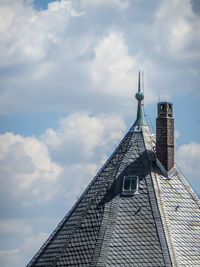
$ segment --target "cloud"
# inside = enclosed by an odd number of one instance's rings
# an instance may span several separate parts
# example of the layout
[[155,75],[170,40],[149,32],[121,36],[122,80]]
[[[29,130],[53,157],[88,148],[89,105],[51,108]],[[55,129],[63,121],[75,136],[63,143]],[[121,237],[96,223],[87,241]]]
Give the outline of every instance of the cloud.
[[[196,66],[199,60],[199,50],[200,36],[198,32],[200,20],[198,15],[194,13],[189,0],[173,1],[158,1],[158,4],[149,6],[145,1],[122,1],[118,0],[106,1],[85,1],[56,1],[49,3],[48,9],[37,11],[30,5],[20,1],[9,0],[3,2],[0,8],[1,25],[0,29],[1,33],[0,42],[1,46],[0,63],[1,73],[0,102],[0,112],[26,111],[46,109],[51,110],[66,110],[70,112],[77,110],[87,110],[95,112],[102,112],[102,108],[109,111],[123,110],[127,112],[127,107],[131,105],[129,101],[131,91],[137,91],[137,75],[139,67],[144,69],[147,77],[145,99],[147,104],[155,101],[158,92],[168,99],[181,88],[182,92],[192,90],[198,95],[198,81],[199,74]],[[187,75],[187,80],[178,77],[182,77]],[[145,15],[143,18],[141,9]],[[159,76],[159,81],[155,78]]]
[[17,219],[3,219],[5,220],[0,220],[0,234],[5,234],[12,233],[17,234],[15,233],[22,234],[32,234],[33,229],[32,228],[32,227],[25,222],[25,221]]
[[65,198],[65,202],[68,206],[72,205],[76,198],[86,187],[91,179],[93,178],[97,171],[105,161],[110,153],[110,152],[114,150],[114,145],[118,143],[121,138],[126,127],[123,119],[120,115],[112,114],[107,115],[103,114],[95,116],[85,113],[74,113],[65,118],[61,119],[57,130],[49,129],[40,137],[41,142],[45,143],[48,148],[53,161],[60,165],[64,168],[60,180],[60,190]]
[[49,235],[46,233],[41,232],[41,233],[37,234],[39,235],[34,235],[30,237],[28,237],[25,241],[23,245],[23,249],[24,251],[29,253],[32,252],[32,253],[39,250],[39,249],[46,240],[47,239]]
[[91,63],[90,70],[93,82],[93,88],[98,87],[101,92],[105,94],[118,95],[121,97],[129,98],[129,91],[131,87],[137,88],[137,80],[135,74],[138,70],[138,62],[133,58],[128,55],[128,48],[124,41],[123,34],[116,32],[117,33],[112,32],[102,40],[98,44],[94,49],[95,57]]
[[[50,235],[45,232],[40,232],[40,226],[36,230],[34,223],[42,224],[44,229],[47,222],[50,226],[52,222],[48,219],[32,220],[33,221],[20,219],[10,219],[8,220],[0,220],[1,231],[0,236],[1,244],[4,244],[4,249],[0,249],[0,262],[1,266],[5,267],[10,266],[24,266],[28,263],[35,253],[41,246]],[[55,219],[54,222],[55,224]]]
[[176,129],[174,132],[174,136],[175,148],[177,145],[177,139],[178,139],[180,135],[180,131]]
[[65,118],[61,119],[57,130],[47,129],[45,133],[39,139],[48,146],[51,152],[52,157],[60,164],[65,164],[91,162],[100,162],[104,158],[105,154],[109,152],[113,146],[113,144],[121,138],[125,129],[125,124],[122,117],[118,115],[114,114],[104,115],[106,114],[101,114],[96,116],[85,113],[74,113]]
[[12,63],[39,63],[43,60],[47,61],[47,56],[51,48],[56,50],[56,46],[63,40],[62,36],[67,27],[70,17],[77,16],[79,15],[73,10],[71,1],[58,1],[49,3],[47,10],[39,11],[34,10],[31,5],[25,4],[23,0],[17,1],[13,1],[11,0],[2,4],[0,9],[1,19],[0,30],[2,35],[1,38],[1,43],[3,46],[3,50],[1,50],[1,58],[5,58],[5,60],[1,61],[1,65],[8,65]]
[[[122,117],[136,111],[136,103],[129,97],[137,91],[137,77],[139,68],[145,70],[145,105],[157,101],[157,95],[161,93],[161,98],[169,99],[179,93],[179,103],[185,92],[193,92],[194,99],[199,96],[199,47],[200,39],[199,30],[200,18],[189,0],[171,0],[153,1],[96,0],[52,1],[45,10],[34,10],[31,0],[7,0],[1,1],[0,12],[0,113],[48,111],[67,111],[68,116],[59,121],[57,129],[49,128],[39,137],[26,137],[12,133],[0,134],[1,202],[1,218],[7,216],[5,220],[0,220],[1,237],[7,237],[11,245],[1,250],[1,266],[23,266],[27,263],[24,258],[31,253],[30,243],[34,244],[36,250],[47,236],[45,232],[52,232],[48,225],[54,226],[47,218],[42,224],[40,216],[54,216],[54,224],[72,205],[105,161],[115,146],[123,136],[126,127]],[[177,161],[184,173],[197,185],[198,179],[199,143],[192,143],[179,147],[177,154]],[[28,223],[19,217],[30,218],[33,223]]]
[[0,257],[3,256],[10,256],[14,254],[18,254],[19,252],[19,250],[18,249],[15,249],[11,250],[0,250]]
[[1,173],[0,178],[2,186],[1,189],[3,195],[5,194],[5,190],[11,197],[15,196],[18,197],[24,194],[26,195],[27,199],[31,198],[31,202],[41,202],[46,201],[54,195],[56,182],[62,170],[62,168],[51,160],[48,153],[48,148],[42,143],[33,137],[23,137],[19,135],[15,135],[12,133],[6,133],[1,135],[0,136],[0,142],[1,154],[0,159]]
[[13,249],[11,250],[0,250],[0,260],[1,266],[5,267],[16,266],[20,266],[20,264],[25,264],[24,260],[23,259],[22,255],[20,255],[20,250],[18,249]]
[[[74,113],[60,120],[57,129],[47,129],[44,134],[38,138],[34,137],[25,137],[11,133],[7,133],[0,135],[0,148],[2,152],[0,156],[1,176],[1,195],[5,204],[7,205],[10,200],[12,209],[8,212],[11,218],[13,215],[12,210],[19,209],[18,204],[20,202],[20,214],[22,213],[25,218],[7,219],[0,220],[0,235],[1,241],[10,240],[9,249],[0,251],[0,264],[3,266],[13,266],[13,262],[16,262],[16,266],[25,265],[39,248],[49,235],[45,231],[51,232],[58,222],[58,218],[55,215],[59,205],[59,211],[62,211],[62,216],[68,211],[76,200],[85,189],[90,181],[95,175],[97,171],[105,161],[114,147],[122,137],[125,129],[125,124],[122,116],[114,114],[107,115],[103,114],[94,116],[87,113]],[[54,216],[50,221],[50,219],[42,216]],[[26,216],[32,217],[27,220]]]
[[113,8],[117,8],[121,10],[123,10],[129,7],[129,0],[112,0],[108,1],[104,0],[81,0],[80,2],[81,6],[85,8],[89,6],[89,7],[93,6],[91,7],[95,6],[96,8],[100,6],[107,6],[105,7],[111,6]]
[[200,35],[197,30],[200,26],[200,22],[199,18],[193,11],[191,2],[188,0],[176,0],[171,2],[169,6],[169,1],[162,1],[159,9],[156,14],[155,29],[157,37],[159,40],[158,44],[162,46],[156,48],[159,50],[160,48],[162,53],[164,49],[170,55],[174,57],[185,58],[192,58],[199,57],[199,49],[194,47],[190,49],[191,44],[196,41],[196,43],[200,43]]
[[192,185],[196,187],[197,188],[199,188],[198,183],[199,185],[199,181],[200,165],[199,166],[200,158],[200,144],[198,143],[192,142],[189,144],[185,144],[179,147],[176,153],[176,158],[178,165],[185,175],[188,180],[191,181]]
[[106,159],[110,151],[114,150],[114,145],[122,138],[125,128],[125,124],[122,117],[113,114],[109,115],[101,114],[96,116],[92,116],[86,113],[74,113],[60,120],[58,130],[48,129],[41,135],[39,139],[35,137],[25,137],[11,133],[0,134],[0,147],[1,151],[0,160],[1,173],[0,177],[1,185],[1,197],[6,199],[7,204],[13,201],[25,206],[30,205],[37,204],[41,205],[55,198],[64,198],[72,204],[76,196],[82,192],[87,185],[89,181],[95,174],[97,170]]

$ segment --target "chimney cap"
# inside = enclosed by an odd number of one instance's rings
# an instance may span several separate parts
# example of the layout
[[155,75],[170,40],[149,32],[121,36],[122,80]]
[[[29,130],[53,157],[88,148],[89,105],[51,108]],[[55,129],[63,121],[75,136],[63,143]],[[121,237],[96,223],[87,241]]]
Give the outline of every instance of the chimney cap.
[[170,102],[164,101],[166,102],[162,101],[164,102],[159,102],[157,106],[158,106],[158,112],[157,114],[158,118],[173,118],[173,104]]
[[160,105],[161,104],[172,104],[172,102],[166,101],[161,101],[157,103]]

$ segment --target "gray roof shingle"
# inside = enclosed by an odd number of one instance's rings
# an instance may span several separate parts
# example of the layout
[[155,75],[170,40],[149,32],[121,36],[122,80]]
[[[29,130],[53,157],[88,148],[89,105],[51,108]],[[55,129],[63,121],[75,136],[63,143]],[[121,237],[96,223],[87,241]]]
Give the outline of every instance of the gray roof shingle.
[[[200,238],[196,238],[200,232],[200,206],[198,198],[176,166],[170,174],[170,180],[165,177],[155,162],[154,150],[154,136],[147,126],[138,127],[132,127],[121,142],[118,147],[98,173],[69,213],[58,226],[43,246],[27,266],[31,267],[42,266],[112,266],[167,266],[185,266],[189,262],[191,266],[200,266]],[[139,175],[139,194],[125,196],[121,194],[122,180],[125,175]]]

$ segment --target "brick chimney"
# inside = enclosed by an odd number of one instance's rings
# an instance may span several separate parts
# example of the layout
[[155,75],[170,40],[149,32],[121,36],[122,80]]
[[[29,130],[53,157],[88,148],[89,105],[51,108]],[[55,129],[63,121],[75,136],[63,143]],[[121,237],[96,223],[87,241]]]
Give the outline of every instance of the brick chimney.
[[158,112],[156,122],[156,151],[157,157],[162,164],[163,166],[166,170],[168,172],[173,168],[174,164],[174,126],[173,111],[173,107],[172,103],[166,102],[159,102],[157,106],[158,110]]

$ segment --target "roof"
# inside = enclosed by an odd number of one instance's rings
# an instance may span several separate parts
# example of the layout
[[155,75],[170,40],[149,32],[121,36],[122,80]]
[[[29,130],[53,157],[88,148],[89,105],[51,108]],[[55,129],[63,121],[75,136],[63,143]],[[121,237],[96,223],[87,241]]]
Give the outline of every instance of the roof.
[[[44,266],[149,266],[200,266],[200,201],[176,165],[167,176],[160,163],[156,159],[154,151],[155,137],[148,126],[132,126],[117,148],[97,174],[72,209],[64,218],[42,247],[27,266],[29,267]],[[136,174],[139,178],[139,194],[125,196],[121,194],[123,177]]]
[[[200,200],[176,164],[172,170],[167,174],[161,170],[159,162],[156,162],[156,164],[152,164],[151,175],[161,216],[167,242],[173,266],[200,266]],[[154,149],[154,144],[151,140],[156,138],[148,131],[144,131],[144,138],[147,149],[152,152]]]

